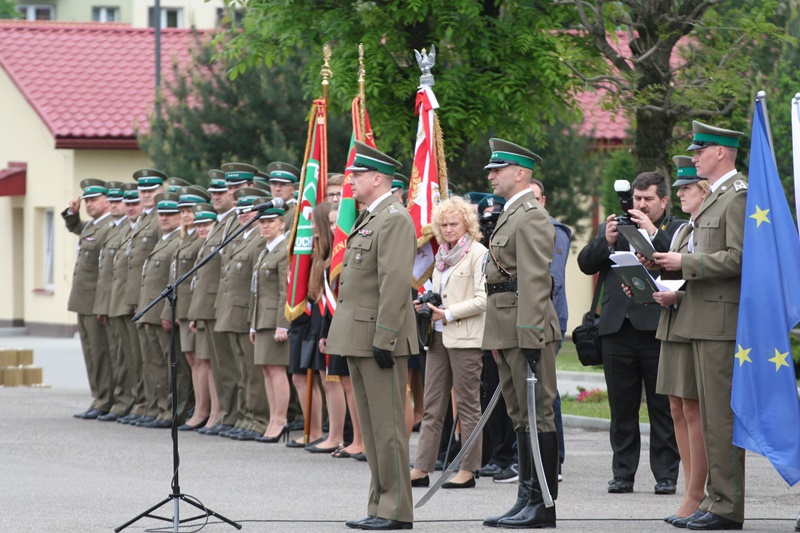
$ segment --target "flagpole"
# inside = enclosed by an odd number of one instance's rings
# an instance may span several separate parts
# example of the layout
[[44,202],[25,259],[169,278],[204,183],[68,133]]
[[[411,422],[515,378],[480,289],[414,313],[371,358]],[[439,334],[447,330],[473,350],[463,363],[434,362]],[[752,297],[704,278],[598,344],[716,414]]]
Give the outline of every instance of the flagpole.
[[365,89],[365,77],[364,54],[364,48],[363,43],[359,43],[359,59],[358,82],[359,110],[359,130],[360,135],[356,135],[356,140],[364,143],[366,132],[366,108],[365,104],[366,100]]
[[769,118],[767,109],[766,100],[766,92],[762,90],[763,91],[758,91],[756,98],[756,103],[761,103],[763,109],[764,121],[768,140],[771,153],[777,168],[777,162],[776,162],[774,146]]
[[795,202],[795,214],[797,222],[798,232],[800,234],[800,93],[797,93],[792,100],[791,121],[792,125],[793,153],[794,192]]

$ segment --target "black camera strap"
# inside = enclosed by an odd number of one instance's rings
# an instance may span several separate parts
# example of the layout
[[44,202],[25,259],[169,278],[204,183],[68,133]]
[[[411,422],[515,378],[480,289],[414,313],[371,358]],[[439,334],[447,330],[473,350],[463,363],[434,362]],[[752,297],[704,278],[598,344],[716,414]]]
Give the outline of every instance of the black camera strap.
[[506,276],[510,280],[514,279],[510,272],[503,267],[499,262],[496,257],[492,246],[490,241],[489,252],[493,261],[501,273]]

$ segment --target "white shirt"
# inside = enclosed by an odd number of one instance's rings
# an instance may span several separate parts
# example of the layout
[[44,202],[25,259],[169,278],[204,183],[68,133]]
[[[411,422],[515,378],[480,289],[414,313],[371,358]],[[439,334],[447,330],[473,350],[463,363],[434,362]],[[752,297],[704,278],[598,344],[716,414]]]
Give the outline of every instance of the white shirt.
[[372,203],[368,206],[367,211],[368,213],[374,211],[374,210],[380,202],[384,200],[384,199],[392,194],[391,191],[385,193],[379,197]]
[[171,236],[171,235],[180,230],[180,227],[162,236],[162,241],[165,240]]
[[503,211],[507,211],[514,202],[518,200],[521,196],[530,191],[530,190],[531,189],[527,188],[513,196],[508,200],[504,206]]
[[280,235],[267,244],[267,249],[268,253],[272,251],[279,243],[286,239],[286,237],[284,234],[280,234]]
[[738,172],[735,168],[724,175],[710,186],[710,189],[713,194],[716,190],[720,187],[722,183],[726,181],[730,178],[738,173]]

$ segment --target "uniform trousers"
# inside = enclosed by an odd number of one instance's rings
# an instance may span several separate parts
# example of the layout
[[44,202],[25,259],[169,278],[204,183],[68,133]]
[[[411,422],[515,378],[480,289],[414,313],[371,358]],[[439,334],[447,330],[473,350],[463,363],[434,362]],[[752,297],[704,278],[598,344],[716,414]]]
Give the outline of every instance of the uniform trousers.
[[405,405],[408,370],[408,356],[394,356],[395,365],[390,369],[380,369],[372,357],[357,357],[347,356],[348,364],[366,453],[371,475],[367,515],[404,522],[413,522],[413,503],[411,490],[408,437],[405,424]]
[[125,315],[118,317],[114,317],[110,320],[117,321],[121,321],[126,332],[127,348],[124,353],[125,357],[125,363],[127,371],[132,403],[131,412],[138,416],[143,416],[147,414],[146,403],[144,395],[144,384],[143,379],[141,347],[137,324],[131,320],[134,315]]
[[[499,349],[497,362],[501,386],[508,414],[514,426],[515,433],[533,431],[535,429],[529,427],[527,393],[527,374],[529,366],[519,347]],[[553,407],[556,396],[557,388],[555,364],[555,356],[560,341],[552,341],[545,344],[541,354],[541,358],[536,367],[536,375],[537,381],[535,385],[536,415],[537,432],[542,433],[556,431]]]
[[[516,436],[513,425],[508,415],[507,408],[502,393],[495,407],[488,419],[483,431],[483,448],[484,464],[495,464],[503,470],[515,461],[515,455],[514,446],[516,442]],[[481,400],[483,412],[486,408],[493,393],[500,384],[498,368],[490,350],[484,351],[483,378],[484,389]]]
[[668,479],[677,480],[680,460],[675,439],[673,422],[671,417],[668,397],[655,392],[656,388],[660,348],[660,341],[656,339],[654,331],[637,331],[626,318],[618,332],[601,337],[605,378],[608,392],[611,420],[609,435],[611,447],[613,452],[612,469],[614,477],[634,481],[639,462],[641,443],[639,427],[639,415],[643,383],[645,392],[651,428],[650,439],[650,466],[656,480]]
[[[427,355],[425,374],[424,411],[420,431],[415,467],[423,471],[434,472],[445,414],[450,398],[451,388],[454,392],[463,443],[471,435],[481,416],[480,393],[480,379],[483,361],[483,354],[481,348],[465,349],[446,348],[442,342],[442,333],[434,331]],[[481,468],[482,440],[480,436],[475,444],[461,462],[461,470],[474,471]]]
[[111,372],[114,385],[114,404],[112,411],[117,414],[124,415],[129,413],[133,403],[132,387],[127,365],[129,357],[126,353],[131,343],[126,326],[122,322],[122,317],[107,317],[106,327],[111,359]]
[[91,408],[106,412],[110,411],[114,402],[113,389],[109,359],[109,349],[105,329],[94,314],[78,314],[79,333],[92,400]]
[[251,342],[248,333],[228,333],[230,343],[240,370],[240,374],[238,386],[239,390],[239,399],[238,403],[242,417],[238,421],[238,426],[264,434],[266,431],[269,415],[264,378],[260,365],[255,365],[254,352],[254,346]]
[[[164,387],[163,380],[167,378],[166,372],[160,372],[159,360],[162,356],[160,346],[154,325],[137,323],[141,358],[142,379],[145,415],[156,418],[160,413],[157,391],[158,386]],[[162,403],[167,400],[163,398]]]
[[733,412],[730,405],[735,346],[735,341],[692,340],[702,424],[709,471],[706,487],[707,496],[699,506],[700,510],[707,511],[737,522],[744,522],[745,462],[745,450],[732,444],[733,434]]
[[216,320],[197,320],[198,332],[202,331],[205,336],[205,341],[210,350],[211,369],[214,380],[220,408],[220,413],[217,420],[220,424],[232,426],[237,422],[239,414],[237,408],[239,370],[228,339],[228,334],[215,331]]

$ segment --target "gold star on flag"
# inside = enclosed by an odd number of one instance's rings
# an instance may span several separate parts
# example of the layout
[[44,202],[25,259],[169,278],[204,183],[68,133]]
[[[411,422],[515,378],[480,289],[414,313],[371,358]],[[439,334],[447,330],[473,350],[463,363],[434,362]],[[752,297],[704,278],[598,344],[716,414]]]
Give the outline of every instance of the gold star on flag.
[[757,221],[757,227],[759,227],[762,222],[772,223],[767,217],[768,212],[769,213],[770,209],[761,210],[756,204],[756,213],[749,216]]
[[745,362],[752,362],[748,355],[752,348],[745,349],[740,345],[738,345],[738,350],[734,357],[739,360],[739,364],[740,368]]
[[777,348],[775,351],[775,356],[768,360],[776,365],[776,371],[778,371],[781,366],[789,366],[786,360],[789,352],[784,353],[780,353]]

